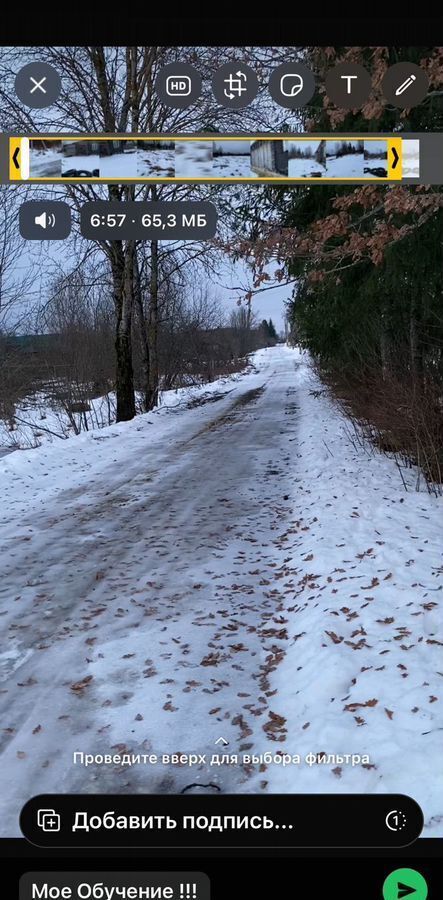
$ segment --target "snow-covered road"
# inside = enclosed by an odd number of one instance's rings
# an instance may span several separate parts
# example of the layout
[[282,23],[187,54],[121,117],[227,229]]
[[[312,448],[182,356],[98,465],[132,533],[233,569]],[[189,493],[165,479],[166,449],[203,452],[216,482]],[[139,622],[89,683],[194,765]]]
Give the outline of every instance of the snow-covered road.
[[[443,782],[437,763],[441,742],[442,635],[441,616],[442,535],[440,499],[403,490],[394,462],[380,456],[367,456],[348,441],[342,420],[298,351],[280,346],[255,353],[254,370],[195,392],[195,399],[127,423],[36,450],[13,453],[0,460],[3,507],[0,523],[2,578],[0,583],[2,768],[1,784],[3,836],[18,835],[18,810],[32,794],[50,792],[176,792],[195,782],[225,791],[400,791],[412,794],[424,807],[428,834],[443,834]],[[73,764],[73,754],[207,754],[208,763],[221,735],[230,754],[358,754],[370,757],[364,765],[319,764],[208,766]]]

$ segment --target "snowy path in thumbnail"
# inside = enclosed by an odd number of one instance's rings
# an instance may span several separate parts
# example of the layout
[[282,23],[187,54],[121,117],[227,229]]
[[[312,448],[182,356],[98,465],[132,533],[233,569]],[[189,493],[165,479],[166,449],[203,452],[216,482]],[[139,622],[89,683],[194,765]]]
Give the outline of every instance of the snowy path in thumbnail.
[[[48,447],[10,454],[0,460],[3,507],[0,522],[1,581],[0,585],[2,766],[1,784],[3,835],[18,834],[18,809],[32,794],[48,792],[177,792],[195,782],[230,792],[303,791],[410,792],[424,807],[427,834],[443,834],[443,780],[440,763],[443,672],[441,609],[442,546],[441,501],[424,493],[404,492],[394,462],[379,455],[368,456],[345,436],[345,423],[297,351],[278,347],[255,353],[253,371],[196,393],[201,405],[182,405]],[[363,766],[316,765],[203,767],[72,765],[73,753],[110,754],[214,753],[219,736],[226,738],[230,754],[362,754],[371,760]]]

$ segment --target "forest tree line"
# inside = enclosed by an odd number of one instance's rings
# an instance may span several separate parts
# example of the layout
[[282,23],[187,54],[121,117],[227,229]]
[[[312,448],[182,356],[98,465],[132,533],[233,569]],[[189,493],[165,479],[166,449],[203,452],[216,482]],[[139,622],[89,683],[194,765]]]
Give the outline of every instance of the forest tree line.
[[[117,416],[115,318],[111,283],[95,282],[96,272],[86,266],[58,279],[52,286],[50,299],[39,312],[32,331],[21,335],[0,333],[0,416],[12,434],[21,421],[20,405],[41,394],[41,405],[62,411],[74,433],[114,422]],[[212,297],[208,284],[169,281],[159,293],[157,331],[156,335],[158,392],[207,383],[242,370],[248,365],[248,354],[262,347],[274,345],[279,338],[272,319],[259,321],[251,309],[244,305],[236,306],[227,314],[217,298]],[[143,412],[153,408],[147,374],[145,352],[146,315],[137,311],[131,327],[131,358],[135,412]],[[106,415],[95,423],[91,417],[93,398],[106,398]]]
[[[443,187],[437,186],[323,185],[319,188],[301,185],[288,189],[280,186],[263,188],[261,207],[252,220],[248,206],[243,209],[243,242],[237,242],[236,253],[255,260],[255,293],[266,291],[272,277],[289,288],[288,313],[292,341],[309,350],[320,372],[355,423],[355,439],[394,454],[400,466],[416,464],[433,491],[443,482]],[[379,86],[388,65],[407,59],[426,67],[430,78],[430,92],[424,103],[405,111],[385,105],[380,88],[361,111],[336,110],[325,95],[319,95],[304,112],[304,128],[316,130],[400,132],[443,130],[443,48],[417,48],[314,48],[307,53],[306,62],[323,79],[327,69],[339,62],[360,62],[371,72],[373,83]]]

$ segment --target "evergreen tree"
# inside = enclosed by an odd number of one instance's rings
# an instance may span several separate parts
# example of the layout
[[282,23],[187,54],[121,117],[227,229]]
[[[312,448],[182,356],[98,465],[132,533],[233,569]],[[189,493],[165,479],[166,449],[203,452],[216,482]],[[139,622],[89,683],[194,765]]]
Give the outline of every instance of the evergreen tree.
[[270,338],[276,341],[278,340],[278,336],[273,322],[271,318],[270,318],[268,323],[267,324]]

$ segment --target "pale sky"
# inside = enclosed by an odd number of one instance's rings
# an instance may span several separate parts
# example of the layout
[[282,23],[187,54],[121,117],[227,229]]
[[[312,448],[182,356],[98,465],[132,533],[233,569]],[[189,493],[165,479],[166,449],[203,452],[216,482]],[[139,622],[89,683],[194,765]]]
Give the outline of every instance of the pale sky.
[[[228,315],[233,310],[237,310],[237,299],[244,295],[251,283],[251,277],[247,267],[244,263],[239,262],[232,266],[227,266],[220,279],[213,287],[215,295],[220,298],[222,304]],[[277,284],[262,292],[255,294],[252,301],[252,308],[259,320],[272,318],[278,332],[284,332],[285,303],[291,296],[292,290],[291,286]],[[267,268],[272,277],[272,270],[276,266]],[[235,290],[239,286],[245,290]]]
[[[16,262],[16,266],[19,277],[29,270],[33,272],[34,277],[31,295],[27,296],[14,309],[9,324],[12,325],[21,319],[24,313],[36,304],[40,293],[41,303],[46,301],[46,285],[52,273],[70,270],[66,259],[67,243],[60,241],[55,242],[29,242],[26,250]],[[247,266],[243,263],[239,262],[234,265],[227,259],[218,279],[207,282],[210,293],[218,299],[228,319],[230,312],[238,309],[237,300],[244,296],[251,284],[251,276]],[[291,294],[291,286],[277,285],[261,293],[255,294],[251,305],[259,321],[272,318],[278,332],[284,331],[285,301],[289,299]],[[205,276],[202,271],[201,277],[204,282]],[[272,266],[268,270],[272,276]]]
[[219,140],[214,142],[215,149],[223,150],[224,153],[241,154],[245,154],[249,153],[250,149],[250,141],[225,141]]

